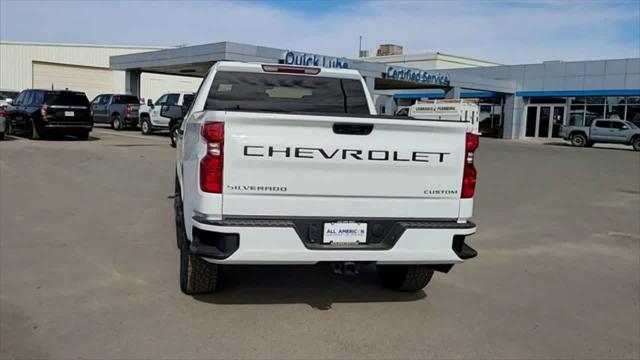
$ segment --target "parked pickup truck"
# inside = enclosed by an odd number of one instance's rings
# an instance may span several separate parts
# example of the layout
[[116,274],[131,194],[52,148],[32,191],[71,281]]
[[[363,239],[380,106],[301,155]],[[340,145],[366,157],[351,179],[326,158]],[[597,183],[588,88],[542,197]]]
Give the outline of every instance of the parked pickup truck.
[[613,143],[629,145],[633,146],[633,150],[640,151],[640,128],[632,123],[628,121],[612,119],[596,119],[592,121],[591,126],[562,126],[560,129],[560,136],[564,139],[570,141],[573,146],[582,147],[590,147],[597,143]]
[[139,109],[140,106],[138,97],[134,95],[106,94],[100,94],[91,103],[91,111],[94,123],[99,123],[110,124],[113,129],[118,130],[122,130],[128,127],[134,127],[138,125]]
[[183,117],[194,98],[194,93],[168,93],[161,96],[154,104],[150,98],[148,104],[140,107],[140,126],[142,134],[147,135],[152,134],[154,130],[170,130],[170,124],[173,120],[178,119]]
[[332,263],[335,271],[351,272],[361,263],[375,263],[381,285],[397,290],[416,291],[427,285],[435,271],[448,272],[453,265],[476,256],[477,252],[465,243],[466,237],[476,232],[476,226],[471,222],[476,176],[473,160],[479,141],[478,135],[467,132],[465,123],[377,115],[363,78],[354,70],[227,62],[217,62],[205,76],[191,108],[178,131],[175,201],[177,243],[180,250],[180,287],[185,294],[208,293],[218,289],[222,266],[241,264],[303,264]]

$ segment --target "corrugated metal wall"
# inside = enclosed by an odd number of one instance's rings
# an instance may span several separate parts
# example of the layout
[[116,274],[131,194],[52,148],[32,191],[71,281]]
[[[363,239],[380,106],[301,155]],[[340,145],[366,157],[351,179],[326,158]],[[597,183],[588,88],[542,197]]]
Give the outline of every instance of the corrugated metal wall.
[[[151,48],[117,47],[82,45],[54,44],[0,42],[0,89],[19,90],[33,87],[33,62],[87,66],[108,69],[110,56],[142,52],[156,50]],[[164,92],[173,91],[196,91],[202,79],[186,77],[151,74],[143,74],[141,81],[141,97],[155,99]],[[105,84],[104,92],[125,92],[125,77],[123,71],[112,71],[113,77],[111,84]],[[75,89],[83,91],[85,89]]]

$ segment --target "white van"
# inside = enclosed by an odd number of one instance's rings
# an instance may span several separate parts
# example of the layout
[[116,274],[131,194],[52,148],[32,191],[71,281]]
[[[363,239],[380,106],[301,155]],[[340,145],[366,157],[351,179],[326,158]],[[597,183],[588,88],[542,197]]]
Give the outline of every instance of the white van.
[[479,115],[480,109],[477,99],[443,99],[439,100],[420,100],[409,108],[408,116],[418,119],[424,119],[443,120],[455,122],[465,122],[469,123],[469,130],[475,134],[479,134]]

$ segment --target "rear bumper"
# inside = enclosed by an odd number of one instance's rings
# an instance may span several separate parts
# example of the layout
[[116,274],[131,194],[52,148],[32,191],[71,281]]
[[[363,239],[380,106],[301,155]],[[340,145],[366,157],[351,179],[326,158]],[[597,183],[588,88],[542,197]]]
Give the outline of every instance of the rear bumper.
[[42,127],[45,129],[66,130],[92,130],[93,126],[93,124],[89,123],[58,123],[46,122],[48,123],[44,123]]
[[139,118],[136,114],[135,116],[126,117],[126,115],[123,119],[123,123],[127,126],[131,126],[140,124],[139,123]]
[[191,252],[202,257],[211,262],[223,264],[314,264],[320,262],[373,262],[381,264],[455,264],[476,256],[477,252],[465,243],[466,236],[472,235],[476,230],[474,223],[458,223],[454,221],[395,221],[384,237],[394,240],[388,242],[380,241],[376,243],[346,247],[329,246],[310,242],[309,228],[303,228],[294,220],[275,220],[211,221],[195,218],[192,222],[192,240],[189,247]]

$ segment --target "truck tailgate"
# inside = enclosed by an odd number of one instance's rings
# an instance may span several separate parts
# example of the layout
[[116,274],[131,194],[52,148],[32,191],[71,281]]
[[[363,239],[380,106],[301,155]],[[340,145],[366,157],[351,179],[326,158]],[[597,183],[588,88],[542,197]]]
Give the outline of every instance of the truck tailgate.
[[223,216],[300,216],[366,218],[388,217],[429,219],[458,217],[465,146],[465,124],[435,121],[403,120],[368,117],[345,117],[233,112],[224,112],[225,122]]

